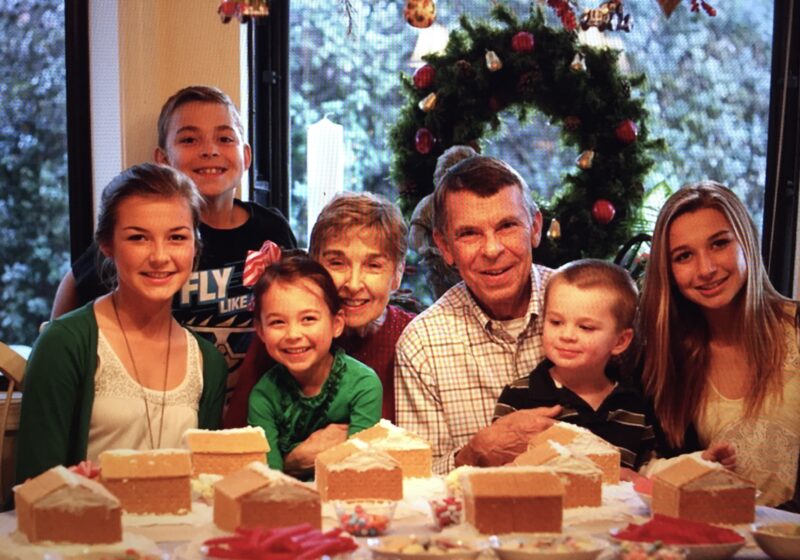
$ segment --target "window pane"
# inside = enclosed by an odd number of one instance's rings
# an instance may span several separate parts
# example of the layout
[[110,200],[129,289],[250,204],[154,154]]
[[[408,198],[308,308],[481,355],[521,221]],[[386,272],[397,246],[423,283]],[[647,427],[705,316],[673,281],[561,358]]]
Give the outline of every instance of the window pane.
[[[625,3],[626,9],[634,14],[633,32],[607,32],[599,36],[609,47],[623,50],[621,65],[632,73],[647,72],[648,83],[633,94],[643,98],[650,112],[650,135],[666,139],[669,147],[665,152],[652,154],[657,162],[644,187],[660,194],[695,179],[712,178],[730,185],[746,201],[760,225],[763,212],[773,4],[765,0],[718,2],[716,18],[690,12],[688,2],[681,3],[668,20],[655,2]],[[292,0],[290,37],[292,157],[291,168],[292,209],[291,218],[299,239],[306,238],[306,127],[328,114],[331,120],[344,126],[345,158],[344,189],[368,190],[396,197],[397,187],[388,179],[392,155],[388,147],[388,134],[405,99],[401,96],[398,74],[415,70],[411,56],[421,32],[407,25],[402,17],[402,1],[352,1],[356,11],[352,35],[346,35],[347,22],[340,3],[318,0]],[[522,127],[509,112],[500,133],[483,144],[483,152],[510,161],[546,201],[558,188],[563,173],[574,168],[575,153],[561,146],[558,127],[550,126],[541,115]],[[474,18],[488,18],[493,3],[482,0],[438,2],[437,23],[454,30],[462,13]],[[521,19],[527,16],[531,3],[527,1],[508,1]],[[543,6],[552,25],[559,25],[549,8]],[[659,206],[662,200],[656,194],[647,203]]]
[[0,0],[0,140],[0,271],[2,311],[0,315],[0,339],[6,343],[32,344],[40,323],[48,318],[56,287],[69,261],[69,229],[67,195],[65,50],[64,37],[64,2],[55,0]]

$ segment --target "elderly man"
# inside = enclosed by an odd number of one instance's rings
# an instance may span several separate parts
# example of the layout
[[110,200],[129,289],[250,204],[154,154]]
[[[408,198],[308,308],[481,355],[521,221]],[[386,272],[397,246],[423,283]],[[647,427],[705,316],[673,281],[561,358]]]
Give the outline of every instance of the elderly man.
[[[541,340],[543,291],[551,270],[532,263],[532,249],[541,241],[542,217],[532,200],[526,182],[506,163],[491,157],[475,156],[453,166],[437,185],[434,195],[434,240],[446,263],[455,266],[463,279],[409,324],[397,344],[395,383],[398,424],[426,438],[433,447],[434,471],[442,475],[456,466],[456,456],[479,430],[489,425],[501,390],[515,379],[530,372],[544,357]],[[524,441],[524,433],[540,431],[558,411],[536,409],[512,414],[499,420],[515,440]],[[503,430],[494,430],[491,438],[502,438]],[[462,451],[474,456],[473,443]]]

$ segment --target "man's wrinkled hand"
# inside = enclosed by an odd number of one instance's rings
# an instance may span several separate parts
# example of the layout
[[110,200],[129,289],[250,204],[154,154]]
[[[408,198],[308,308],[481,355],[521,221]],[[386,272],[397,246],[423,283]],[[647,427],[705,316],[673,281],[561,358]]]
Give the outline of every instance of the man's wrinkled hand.
[[478,431],[464,448],[455,457],[456,465],[491,466],[500,466],[510,462],[527,449],[528,441],[532,436],[541,432],[553,425],[561,411],[561,406],[556,405],[552,407],[541,407],[516,411],[500,418],[490,425]]

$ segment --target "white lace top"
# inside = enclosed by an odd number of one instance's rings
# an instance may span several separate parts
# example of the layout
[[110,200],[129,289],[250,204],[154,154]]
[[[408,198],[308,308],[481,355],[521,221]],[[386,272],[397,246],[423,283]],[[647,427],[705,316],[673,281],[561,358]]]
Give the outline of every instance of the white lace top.
[[753,418],[744,418],[745,399],[729,399],[720,394],[712,384],[709,396],[696,426],[701,444],[706,447],[712,443],[721,442],[733,443],[737,450],[737,465],[736,472],[755,482],[761,493],[758,499],[759,504],[772,506],[779,505],[792,497],[798,470],[798,452],[800,448],[800,353],[798,348],[797,335],[792,325],[786,325],[787,356],[784,363],[782,400],[774,396],[768,400],[758,416]]
[[197,341],[187,330],[183,329],[187,342],[187,360],[186,375],[178,386],[162,395],[162,391],[142,387],[124,367],[100,329],[98,340],[98,361],[95,376],[95,395],[89,430],[88,458],[96,462],[99,453],[105,450],[125,448],[146,450],[151,448],[144,397],[147,399],[154,441],[157,445],[161,423],[161,413],[164,406],[161,448],[181,447],[181,438],[186,429],[198,427],[198,409],[203,386],[201,355]]

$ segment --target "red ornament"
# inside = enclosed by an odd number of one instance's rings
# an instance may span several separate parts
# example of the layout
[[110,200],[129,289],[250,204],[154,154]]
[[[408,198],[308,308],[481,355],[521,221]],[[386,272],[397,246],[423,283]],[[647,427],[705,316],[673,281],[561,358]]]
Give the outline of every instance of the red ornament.
[[598,223],[602,225],[607,225],[613,220],[616,210],[614,206],[610,201],[603,199],[598,199],[594,204],[592,208],[592,218]]
[[421,128],[417,130],[415,137],[415,148],[417,152],[424,155],[430,153],[433,148],[435,141],[435,139],[431,131],[426,128]]
[[569,0],[547,0],[547,4],[552,7],[561,21],[564,28],[568,31],[574,31],[577,27],[577,19]]
[[428,89],[432,86],[435,78],[436,72],[435,68],[429,64],[425,64],[414,72],[413,77],[413,82],[416,88],[422,90]]
[[218,13],[222,22],[227,24],[232,18],[237,16],[238,9],[238,5],[236,1],[232,0],[223,0],[218,8]]
[[516,52],[525,53],[532,52],[534,49],[534,35],[525,31],[520,31],[513,36],[511,42],[512,50]]
[[638,134],[638,130],[636,124],[630,120],[624,120],[618,124],[615,130],[615,134],[618,140],[619,140],[625,144],[629,144],[635,142]]

